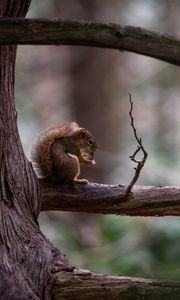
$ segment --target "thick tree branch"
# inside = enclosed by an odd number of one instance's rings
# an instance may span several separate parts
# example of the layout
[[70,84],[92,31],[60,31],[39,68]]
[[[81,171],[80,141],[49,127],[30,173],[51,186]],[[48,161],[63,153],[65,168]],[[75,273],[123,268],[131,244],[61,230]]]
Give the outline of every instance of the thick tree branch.
[[41,179],[40,182],[43,202],[41,210],[47,211],[50,210],[71,211],[78,212],[97,213],[108,214],[120,214],[134,216],[157,216],[180,215],[180,187],[174,186],[155,187],[153,186],[133,186],[132,192],[129,196],[128,201],[124,202],[124,195],[127,188],[117,185],[110,185],[90,183],[86,185],[70,184],[53,184]]
[[98,274],[87,274],[83,272],[79,274],[73,273],[67,273],[63,272],[56,275],[55,284],[54,282],[52,293],[52,299],[61,300],[69,299],[67,300],[96,299],[104,299],[125,300],[130,299],[128,300],[140,299],[138,300],[151,299],[162,300],[164,299],[169,300],[171,299],[176,300],[180,300],[180,284],[175,282],[171,282],[139,278],[133,278],[121,276],[114,276]]
[[50,20],[40,19],[0,19],[0,44],[19,44],[23,45],[27,44],[42,45],[48,44],[65,45],[77,45],[98,47],[114,49],[124,51],[128,51],[156,58],[176,65],[180,65],[180,41],[166,35],[153,32],[139,27],[127,26],[122,26],[115,24],[107,24],[79,21]]

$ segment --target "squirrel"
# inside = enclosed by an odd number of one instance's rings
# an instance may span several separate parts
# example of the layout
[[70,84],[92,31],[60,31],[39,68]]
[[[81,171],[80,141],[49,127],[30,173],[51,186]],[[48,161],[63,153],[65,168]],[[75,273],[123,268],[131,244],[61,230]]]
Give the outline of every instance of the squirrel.
[[34,168],[35,166],[36,173],[42,177],[44,177],[56,182],[66,182],[70,181],[84,184],[88,183],[88,180],[76,178],[80,175],[80,163],[86,164],[90,166],[95,164],[94,156],[97,146],[96,142],[89,131],[87,129],[80,127],[76,122],[71,122],[62,127],[57,127],[50,130],[46,132],[39,136],[32,149],[31,155]]

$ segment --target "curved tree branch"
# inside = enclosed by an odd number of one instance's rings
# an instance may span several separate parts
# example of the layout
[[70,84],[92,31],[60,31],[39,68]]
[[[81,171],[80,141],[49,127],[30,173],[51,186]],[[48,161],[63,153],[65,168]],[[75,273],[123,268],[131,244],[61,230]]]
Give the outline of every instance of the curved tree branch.
[[126,187],[115,185],[110,185],[91,183],[85,185],[71,184],[57,184],[48,182],[44,180],[40,179],[42,198],[42,211],[54,210],[69,211],[93,213],[112,214],[120,214],[134,216],[157,216],[180,215],[180,187],[174,186],[154,187],[156,186],[133,186],[132,192],[129,196],[128,201],[124,201],[124,198]]
[[138,300],[151,299],[161,300],[164,299],[169,300],[171,299],[176,300],[180,300],[180,284],[175,282],[171,282],[139,278],[134,278],[122,276],[108,275],[90,273],[82,272],[74,272],[72,273],[62,272],[56,274],[52,292],[52,299],[56,300],[60,299],[63,300],[67,299],[69,300],[100,299],[110,299],[119,300],[117,299],[125,300],[130,299],[128,300],[140,299]]
[[139,27],[129,26],[123,26],[115,24],[106,24],[93,22],[60,20],[30,19],[7,19],[0,19],[0,44],[19,44],[23,45],[28,44],[51,45],[49,44],[64,45],[79,45],[115,49],[123,51],[128,51],[152,57],[180,66],[180,41],[172,37],[144,29]]

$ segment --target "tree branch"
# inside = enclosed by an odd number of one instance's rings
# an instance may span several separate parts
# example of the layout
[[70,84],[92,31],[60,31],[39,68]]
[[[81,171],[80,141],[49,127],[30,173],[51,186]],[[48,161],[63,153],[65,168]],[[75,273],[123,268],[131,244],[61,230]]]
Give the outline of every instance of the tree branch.
[[23,45],[27,44],[40,45],[51,44],[62,45],[77,45],[97,47],[115,49],[123,51],[128,51],[152,57],[180,66],[180,41],[172,37],[144,29],[139,27],[127,26],[123,26],[115,24],[108,24],[79,21],[50,20],[42,19],[7,19],[0,19],[0,44],[19,44]]
[[132,192],[129,196],[128,201],[124,202],[124,195],[127,187],[116,185],[110,185],[91,183],[85,185],[71,184],[58,184],[48,182],[44,180],[40,179],[41,192],[43,201],[41,210],[44,211],[53,210],[68,211],[92,213],[111,214],[120,214],[134,216],[157,216],[180,215],[180,187],[174,186],[154,187],[156,186],[133,186]]
[[180,300],[180,284],[175,282],[171,282],[139,278],[133,278],[122,276],[116,276],[97,274],[79,273],[68,273],[62,272],[57,274],[56,274],[54,283],[52,291],[52,299],[60,300],[66,300],[64,299],[73,300],[96,299],[100,300],[104,299],[125,300],[129,299],[130,300],[138,299],[140,300],[149,299],[164,300],[162,299],[171,300]]
[[[134,167],[135,173],[131,181],[127,187],[125,194],[126,201],[133,187],[136,183],[140,175],[140,173],[145,163],[148,156],[148,154],[145,149],[142,143],[142,139],[138,137],[136,127],[135,129],[133,114],[132,116],[133,108],[133,103],[131,98],[131,94],[129,92],[130,109],[129,114],[131,122],[131,128],[132,126],[134,136],[136,141],[137,141],[138,147],[130,157],[131,161],[132,161],[137,164],[136,165],[135,169]],[[143,154],[143,156],[141,160],[138,160],[136,157],[137,155],[141,150]]]

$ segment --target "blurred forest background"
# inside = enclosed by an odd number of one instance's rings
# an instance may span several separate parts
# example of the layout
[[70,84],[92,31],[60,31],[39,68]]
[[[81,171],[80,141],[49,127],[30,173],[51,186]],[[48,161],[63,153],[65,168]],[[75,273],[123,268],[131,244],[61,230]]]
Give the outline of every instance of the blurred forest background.
[[[93,133],[97,140],[99,147],[96,156],[96,166],[92,168],[85,168],[82,172],[87,178],[95,182],[118,184],[128,184],[133,174],[133,166],[129,159],[136,146],[132,131],[128,114],[129,110],[128,92],[131,92],[134,103],[134,114],[136,126],[140,135],[149,154],[148,161],[137,184],[146,185],[180,185],[180,68],[154,59],[130,53],[112,50],[67,46],[18,46],[16,69],[16,98],[19,120],[19,129],[25,151],[29,156],[29,150],[34,140],[41,131],[49,127],[62,124],[66,121],[73,120],[86,127]],[[41,229],[50,240],[65,252],[73,264],[99,272],[163,278],[168,279],[180,279],[180,219],[175,217],[151,218],[94,215],[58,212],[41,213],[40,220]],[[101,1],[91,0],[33,0],[27,17],[63,18],[104,22],[114,22],[124,25],[133,25],[180,37],[180,2],[167,0],[153,1],[134,0],[134,1],[107,0]]]

